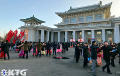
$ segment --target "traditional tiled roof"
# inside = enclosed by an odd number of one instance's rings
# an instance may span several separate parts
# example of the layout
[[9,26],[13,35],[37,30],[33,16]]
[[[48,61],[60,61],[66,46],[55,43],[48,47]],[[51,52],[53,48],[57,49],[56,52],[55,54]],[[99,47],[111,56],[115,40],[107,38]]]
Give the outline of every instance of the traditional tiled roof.
[[27,22],[33,20],[34,20],[39,23],[45,23],[45,21],[40,20],[35,17],[34,18],[34,14],[33,17],[28,18],[24,19],[20,19],[20,21]]
[[101,0],[100,3],[88,6],[84,7],[76,8],[69,7],[71,8],[67,11],[63,12],[56,12],[57,15],[68,14],[80,12],[83,12],[93,10],[105,8],[111,6],[112,2],[105,5],[102,5],[102,4]]

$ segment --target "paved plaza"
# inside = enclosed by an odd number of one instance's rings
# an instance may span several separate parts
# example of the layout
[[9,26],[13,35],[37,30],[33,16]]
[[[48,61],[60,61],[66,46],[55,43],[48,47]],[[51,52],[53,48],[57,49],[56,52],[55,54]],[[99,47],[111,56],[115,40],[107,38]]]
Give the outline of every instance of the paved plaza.
[[[10,53],[10,60],[6,60],[0,59],[0,72],[3,69],[28,69],[27,72],[27,76],[90,76],[91,73],[90,72],[91,65],[89,62],[89,67],[85,68],[81,67],[83,66],[83,58],[81,55],[79,62],[80,63],[76,63],[74,57],[74,48],[69,48],[69,51],[65,51],[67,52],[64,54],[57,54],[57,56],[62,56],[60,57],[64,56],[69,58],[71,59],[54,59],[52,54],[52,56],[42,56],[40,59],[39,57],[37,58],[32,56],[32,51],[30,54],[29,52],[29,57],[28,59],[24,58],[26,59],[20,58],[18,57],[18,53],[16,53],[12,51]],[[120,72],[120,65],[118,63],[118,58],[116,58],[115,61],[116,67],[111,67],[110,65],[110,68],[113,74],[111,75],[107,74],[106,72],[102,72],[101,67],[102,69],[102,65],[99,67],[97,67],[97,76],[119,76],[115,73],[118,72]],[[104,65],[104,62],[103,63]]]

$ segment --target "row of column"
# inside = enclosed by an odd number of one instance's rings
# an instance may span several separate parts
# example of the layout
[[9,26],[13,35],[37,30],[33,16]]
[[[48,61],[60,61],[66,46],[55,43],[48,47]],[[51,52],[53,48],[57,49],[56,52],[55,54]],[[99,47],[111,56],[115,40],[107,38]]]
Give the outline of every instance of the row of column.
[[[120,41],[119,38],[120,38],[119,35],[120,37],[119,33],[120,35],[119,30],[119,24],[115,24],[114,31],[114,42],[117,43]],[[41,30],[41,42],[44,42],[44,30],[45,29]],[[105,29],[102,29],[102,39],[104,43],[105,40]],[[51,42],[53,42],[54,36],[54,32],[51,32],[51,38]],[[94,31],[96,30],[91,30],[92,36],[92,38],[95,38],[95,32]],[[65,31],[65,42],[67,42],[67,39],[68,31]],[[85,36],[84,37],[85,34],[85,30],[82,30],[82,39],[86,39],[84,38]],[[47,33],[47,41],[49,41],[49,37],[50,37],[49,34],[50,36],[50,32],[48,30]],[[38,40],[39,36],[39,32],[37,30],[36,36],[36,40]],[[60,31],[58,31],[58,42],[60,42]],[[76,31],[73,31],[73,39],[75,39]]]
[[[45,29],[41,30],[41,42],[44,42],[44,30]],[[47,31],[47,35],[46,39],[47,37],[47,43],[49,40],[49,35],[50,33],[51,32]]]
[[[102,40],[103,40],[103,43],[105,41],[105,29],[102,29]],[[82,39],[85,39],[85,36],[84,35],[85,35],[85,30],[82,30]],[[91,33],[92,33],[92,38],[95,38],[94,30],[91,30]],[[60,31],[58,31],[58,42],[60,42]],[[67,42],[67,31],[65,31],[65,42]],[[73,39],[75,39],[75,35],[77,34],[75,33],[76,31],[73,31]],[[53,34],[51,35],[51,40],[53,42]],[[52,32],[52,33],[54,33]]]

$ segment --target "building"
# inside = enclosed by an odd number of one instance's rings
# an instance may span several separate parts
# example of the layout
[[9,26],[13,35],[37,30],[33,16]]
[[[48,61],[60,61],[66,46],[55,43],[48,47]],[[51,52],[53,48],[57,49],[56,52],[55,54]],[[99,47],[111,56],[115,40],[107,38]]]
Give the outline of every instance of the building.
[[20,27],[21,30],[27,30],[28,32],[28,41],[38,41],[45,42],[49,41],[54,42],[54,41],[59,42],[70,42],[70,39],[75,39],[73,40],[78,41],[78,39],[84,39],[84,43],[85,42],[91,43],[91,39],[93,39],[97,41],[98,43],[106,41],[110,42],[114,42],[116,43],[120,42],[120,18],[118,17],[119,18],[112,17],[110,11],[112,3],[107,3],[109,4],[102,5],[102,4],[101,0],[100,3],[84,7],[76,8],[75,8],[69,7],[71,8],[67,11],[63,12],[56,12],[56,14],[62,18],[62,22],[54,25],[58,28],[53,28],[42,25],[41,24],[45,22],[43,21],[38,19],[34,17],[35,16],[25,19],[19,19],[25,23],[25,25]]

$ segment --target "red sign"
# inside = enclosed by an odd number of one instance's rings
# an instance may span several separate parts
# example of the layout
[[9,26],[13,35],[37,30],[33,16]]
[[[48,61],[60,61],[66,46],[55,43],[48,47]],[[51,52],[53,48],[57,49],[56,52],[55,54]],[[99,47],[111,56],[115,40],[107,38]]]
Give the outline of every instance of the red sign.
[[70,39],[70,42],[75,42],[75,39]]
[[78,42],[84,42],[84,39],[78,39]]

